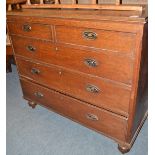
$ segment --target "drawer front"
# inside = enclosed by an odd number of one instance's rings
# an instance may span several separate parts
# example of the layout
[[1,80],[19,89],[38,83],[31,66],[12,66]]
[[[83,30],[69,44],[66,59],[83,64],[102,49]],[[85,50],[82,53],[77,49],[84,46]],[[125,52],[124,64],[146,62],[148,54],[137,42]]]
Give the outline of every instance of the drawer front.
[[85,73],[90,74],[109,79],[121,82],[128,84],[131,84],[132,80],[133,68],[133,60],[127,57],[119,56],[115,54],[112,53],[100,52],[81,50],[70,48],[58,45],[59,46],[55,46],[51,43],[53,42],[36,40],[32,39],[13,36],[12,39],[15,51],[16,54],[41,61],[57,65],[66,67],[71,69],[80,71]]
[[89,29],[70,27],[60,26],[56,26],[56,39],[58,43],[65,43],[79,45],[90,47],[98,48],[119,52],[130,55],[133,54],[135,46],[135,34],[127,33],[102,30],[93,29]]
[[26,57],[33,59],[35,59],[46,62],[49,62],[45,60],[47,59],[52,61],[54,54],[55,52],[56,54],[54,43],[53,45],[52,41],[48,41],[35,39],[25,38],[27,37],[12,36],[12,41],[14,49],[15,54]]
[[35,38],[38,38],[48,40],[53,40],[51,26],[49,25],[36,24],[30,23],[25,22],[25,23],[8,22],[8,26],[10,34],[12,34],[24,36]]
[[69,71],[65,69],[53,66],[47,66],[37,63],[33,63],[27,60],[24,60],[17,58],[17,62],[20,75],[22,75],[31,79],[41,84],[51,88],[69,95],[74,97],[85,101],[95,105],[99,107],[105,108],[107,109],[126,116],[128,115],[128,108],[130,96],[130,90],[126,89],[120,85],[114,84],[108,81],[103,80],[102,78],[98,78],[96,77]]
[[38,85],[25,80],[21,80],[22,89],[23,89],[24,98],[39,103],[52,109],[58,112],[59,113],[71,118],[72,119],[81,123],[86,126],[101,132],[109,136],[123,141],[125,140],[126,124],[126,119],[123,118],[111,113],[96,107],[90,105],[78,100],[72,98],[61,94]]

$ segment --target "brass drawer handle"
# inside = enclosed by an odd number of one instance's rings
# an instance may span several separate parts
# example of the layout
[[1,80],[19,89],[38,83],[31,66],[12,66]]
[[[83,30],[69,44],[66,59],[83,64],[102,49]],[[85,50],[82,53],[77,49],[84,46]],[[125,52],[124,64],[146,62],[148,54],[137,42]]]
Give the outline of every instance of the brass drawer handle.
[[32,68],[31,71],[32,74],[39,74],[40,72],[40,70],[35,68]]
[[24,24],[23,27],[23,31],[28,32],[32,30],[30,29],[32,29],[30,25],[26,24]]
[[98,62],[96,60],[92,59],[85,59],[84,62],[87,66],[93,67],[97,67],[98,66]]
[[84,38],[89,40],[93,40],[97,39],[97,34],[95,32],[89,31],[84,31],[83,34]]
[[86,113],[86,118],[93,121],[98,121],[99,120],[97,116],[93,114],[89,113],[87,115]]
[[44,95],[43,94],[39,92],[35,92],[34,95],[38,98],[42,98]]
[[33,52],[37,49],[31,45],[28,45],[26,48],[28,51]]
[[94,93],[99,93],[100,89],[96,86],[89,84],[86,86],[86,90],[89,92]]

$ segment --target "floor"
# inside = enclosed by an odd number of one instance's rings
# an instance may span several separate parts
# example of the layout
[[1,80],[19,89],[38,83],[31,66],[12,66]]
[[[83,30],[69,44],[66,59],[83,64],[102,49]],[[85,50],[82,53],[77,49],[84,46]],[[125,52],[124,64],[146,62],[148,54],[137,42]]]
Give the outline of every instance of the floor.
[[[16,68],[17,67],[13,66],[13,73],[7,73],[6,78],[7,82],[6,87],[6,92],[7,100],[6,98],[7,114],[7,154],[5,155],[121,155],[117,148],[117,144],[110,139],[103,136],[102,135],[82,126],[68,119],[63,117],[40,106],[38,106],[34,109],[32,109],[28,106],[26,101],[22,98],[22,94]],[[132,149],[127,155],[148,155],[148,124],[147,119]]]

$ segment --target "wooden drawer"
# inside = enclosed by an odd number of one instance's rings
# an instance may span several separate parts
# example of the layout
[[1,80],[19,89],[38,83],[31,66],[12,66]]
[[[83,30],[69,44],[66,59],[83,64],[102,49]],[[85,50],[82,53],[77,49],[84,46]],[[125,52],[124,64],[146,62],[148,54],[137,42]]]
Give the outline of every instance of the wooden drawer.
[[62,43],[80,45],[90,47],[99,48],[107,50],[110,50],[115,52],[119,52],[130,55],[133,54],[135,46],[135,34],[130,33],[118,32],[102,30],[92,29],[88,29],[72,27],[58,26],[56,26],[56,40],[58,43]]
[[51,42],[53,41],[48,41],[36,39],[26,38],[27,37],[12,36],[12,41],[14,49],[15,54],[18,55],[26,57],[33,59],[35,59],[46,62],[49,62],[45,60],[51,60],[51,63],[54,55],[55,53],[56,55],[55,48],[55,47],[53,43]]
[[97,77],[91,76],[85,74],[81,74],[74,72],[61,68],[54,66],[46,66],[38,63],[34,63],[27,60],[16,58],[20,75],[36,81],[36,82],[46,86],[74,97],[85,101],[95,105],[99,107],[105,108],[107,109],[123,115],[128,116],[128,110],[130,95],[130,90],[129,88],[122,85],[115,84]]
[[116,139],[123,140],[125,140],[126,127],[126,123],[127,123],[126,119],[122,117],[104,110],[95,107],[78,100],[72,98],[54,91],[48,89],[41,86],[22,79],[21,82],[22,87],[24,96],[24,98],[34,102],[39,103],[54,110],[55,111],[68,117],[86,126],[96,130]]
[[25,36],[34,38],[38,38],[48,40],[53,40],[51,26],[49,25],[38,24],[23,22],[15,23],[17,22],[8,22],[9,32],[12,36],[13,34],[18,35]]
[[16,54],[48,63],[54,64],[76,70],[86,73],[109,79],[121,82],[128,84],[132,84],[133,65],[133,61],[131,58],[124,56],[120,56],[113,53],[105,52],[100,51],[100,52],[82,50],[70,48],[63,46],[58,45],[56,46],[49,41],[44,41],[26,38],[15,36],[13,36],[12,39],[15,51]]

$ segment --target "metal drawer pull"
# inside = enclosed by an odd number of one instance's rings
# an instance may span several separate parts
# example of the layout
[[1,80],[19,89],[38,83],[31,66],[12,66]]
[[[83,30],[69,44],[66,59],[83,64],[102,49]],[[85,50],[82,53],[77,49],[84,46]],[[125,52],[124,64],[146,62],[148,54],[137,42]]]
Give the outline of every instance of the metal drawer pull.
[[27,32],[31,31],[31,26],[27,24],[24,24],[23,27],[23,31]]
[[34,95],[38,98],[42,98],[44,95],[43,94],[39,92],[35,92]]
[[40,70],[35,68],[32,68],[31,71],[31,73],[35,74],[39,74],[40,72]]
[[85,59],[84,62],[87,66],[93,67],[97,67],[98,66],[98,62],[96,60],[92,59]]
[[93,114],[88,113],[87,115],[86,113],[86,118],[93,121],[98,121],[99,120],[97,116]]
[[97,87],[93,85],[89,84],[86,86],[86,90],[89,92],[94,93],[99,93],[100,89]]
[[84,31],[83,34],[84,38],[91,40],[93,40],[97,39],[97,34],[95,32],[89,31]]
[[31,45],[28,45],[26,48],[28,51],[33,52],[37,49]]

